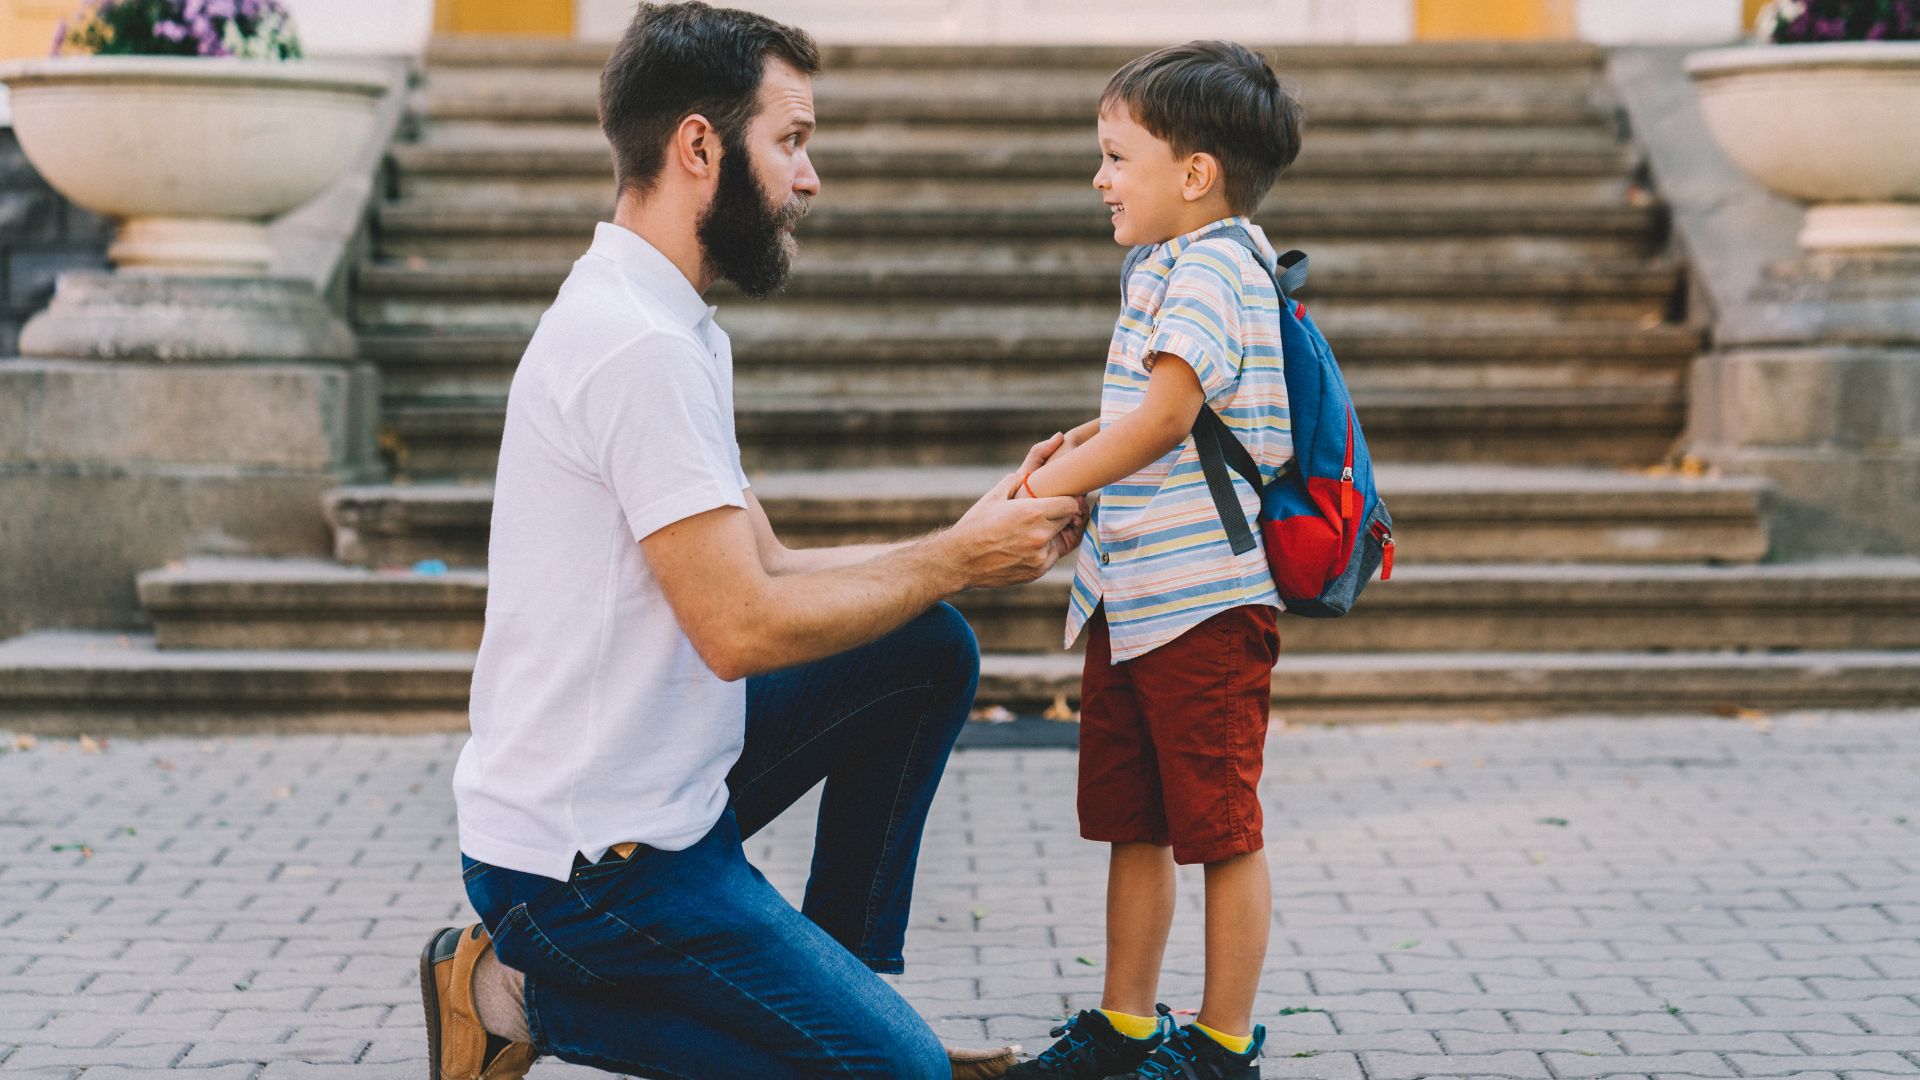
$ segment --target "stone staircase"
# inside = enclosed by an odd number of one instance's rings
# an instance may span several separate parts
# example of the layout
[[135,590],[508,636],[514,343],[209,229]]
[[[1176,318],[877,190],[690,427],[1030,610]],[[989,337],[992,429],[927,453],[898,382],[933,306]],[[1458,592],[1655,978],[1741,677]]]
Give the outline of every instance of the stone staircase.
[[[1278,66],[1299,81],[1310,119],[1305,152],[1257,218],[1278,243],[1311,251],[1316,272],[1304,296],[1343,359],[1399,520],[1400,566],[1347,620],[1285,620],[1275,706],[1297,721],[1876,704],[1920,700],[1920,562],[1883,559],[1767,564],[1763,485],[1666,468],[1685,420],[1685,371],[1701,340],[1685,319],[1685,268],[1668,255],[1662,213],[1604,90],[1597,50],[1557,45],[1286,48]],[[366,357],[381,365],[392,484],[338,489],[325,500],[337,561],[187,560],[140,576],[150,638],[40,633],[0,647],[0,704],[29,719],[84,715],[103,725],[273,723],[391,728],[460,725],[482,619],[490,488],[508,381],[533,326],[611,202],[610,166],[592,116],[601,49],[569,44],[451,40],[436,46],[419,100],[420,138],[392,150],[392,189],[354,299]],[[910,536],[950,522],[1039,437],[1094,415],[1120,257],[1092,189],[1092,105],[1106,76],[1132,49],[829,49],[814,159],[825,181],[791,289],[761,304],[716,291],[735,348],[738,432],[756,491],[788,542],[820,544]],[[1077,690],[1078,659],[1057,649],[1068,581],[1063,569],[1029,587],[958,597],[985,647],[983,700],[1031,710]]]

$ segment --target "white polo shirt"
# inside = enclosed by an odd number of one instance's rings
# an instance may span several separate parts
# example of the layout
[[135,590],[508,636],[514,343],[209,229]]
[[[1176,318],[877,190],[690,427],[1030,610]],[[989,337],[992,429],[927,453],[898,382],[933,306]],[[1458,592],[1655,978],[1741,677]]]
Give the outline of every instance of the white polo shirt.
[[673,851],[688,847],[707,833],[727,804],[726,776],[742,749],[746,684],[718,679],[683,632],[637,542],[667,524],[717,507],[746,505],[733,413],[731,350],[709,307],[682,273],[652,245],[623,227],[602,223],[541,321],[512,380],[494,495],[485,626],[473,679],[468,740],[453,777],[462,853],[483,862],[564,881],[578,852],[596,860],[613,844],[630,840]]

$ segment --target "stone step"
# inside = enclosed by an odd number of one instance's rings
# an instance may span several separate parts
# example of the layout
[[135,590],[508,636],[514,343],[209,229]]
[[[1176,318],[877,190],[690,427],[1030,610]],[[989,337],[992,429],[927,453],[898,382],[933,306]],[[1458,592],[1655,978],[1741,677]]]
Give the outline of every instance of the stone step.
[[[1837,559],[1807,563],[1722,567],[1638,565],[1402,565],[1391,582],[1375,583],[1349,617],[1332,620],[1288,620],[1282,625],[1287,653],[1555,652],[1853,650],[1920,650],[1920,559]],[[153,618],[156,643],[164,649],[472,649],[478,646],[485,601],[486,571],[454,568],[439,574],[377,571],[314,560],[191,559],[139,575],[138,598]],[[1059,650],[1070,572],[1062,565],[1031,586],[961,594],[953,601],[969,618],[987,651],[1047,654]]]
[[[1452,131],[1411,138],[1402,132],[1316,132],[1314,139],[1286,174],[1285,189],[1292,194],[1319,196],[1339,192],[1415,191],[1428,186],[1525,195],[1615,192],[1632,179],[1639,159],[1606,132],[1554,132],[1551,138],[1531,133],[1491,132],[1471,137]],[[397,196],[404,198],[467,195],[473,198],[605,198],[612,181],[607,142],[596,126],[576,125],[518,129],[494,124],[436,124],[420,142],[396,145],[391,152]],[[1098,162],[1086,130],[1010,132],[1002,128],[878,126],[822,133],[810,146],[810,157],[836,199],[841,181],[849,179],[1050,180],[1085,182]]]
[[[1098,358],[1105,353],[1108,325],[1033,327],[1016,336],[992,332],[993,325],[951,328],[896,326],[871,314],[848,325],[811,328],[806,338],[759,333],[754,316],[758,305],[730,302],[719,317],[733,338],[738,384],[757,393],[838,396],[907,386],[932,395],[1046,387],[1050,393],[1080,393],[1097,400]],[[1442,333],[1419,321],[1390,324],[1343,323],[1337,316],[1320,321],[1317,303],[1312,309],[1333,343],[1350,384],[1357,389],[1568,389],[1600,385],[1679,388],[1687,364],[1701,345],[1697,331],[1672,325],[1620,326],[1591,320],[1536,327],[1496,324],[1448,325]],[[362,328],[362,354],[381,366],[384,392],[395,405],[436,398],[501,399],[528,341],[528,331],[505,328]]]
[[[1693,478],[1586,470],[1382,465],[1378,480],[1395,514],[1398,558],[1413,563],[1468,562],[1755,562],[1765,555],[1767,544],[1760,508],[1765,485],[1750,479]],[[899,540],[933,531],[957,520],[1003,473],[996,468],[934,467],[769,473],[753,476],[753,489],[783,541],[792,546],[818,546]],[[406,566],[435,558],[456,566],[484,566],[493,493],[490,484],[387,484],[338,488],[325,498],[325,514],[334,531],[336,557],[344,563],[371,567]]]
[[[1664,218],[1661,207],[1608,202],[1553,201],[1534,203],[1468,198],[1286,200],[1275,196],[1254,218],[1277,242],[1316,251],[1335,241],[1348,241],[1358,255],[1399,251],[1402,258],[1438,260],[1463,251],[1483,260],[1502,260],[1530,250],[1559,250],[1576,259],[1610,251],[1638,257],[1653,254]],[[900,244],[945,239],[1107,239],[1112,235],[1109,218],[1093,194],[1051,185],[1045,193],[1019,192],[1010,185],[966,191],[951,185],[929,197],[905,192],[881,201],[821,200],[797,230],[803,244],[814,238],[860,238]],[[606,200],[509,203],[487,207],[430,200],[400,200],[385,205],[379,213],[380,255],[389,258],[525,258],[539,254],[571,260],[586,250],[596,222],[608,216]],[[1558,245],[1527,244],[1537,238],[1559,241]],[[1438,243],[1471,239],[1472,245]]]
[[[788,312],[794,320],[838,319],[875,309],[875,301],[923,300],[938,305],[944,320],[965,317],[965,301],[992,300],[994,310],[1058,300],[1096,301],[1107,316],[1118,293],[1118,252],[1111,247],[1022,252],[1016,246],[946,245],[858,257],[842,251],[802,251],[786,291],[754,310]],[[1298,298],[1317,306],[1423,302],[1440,313],[1467,311],[1490,319],[1504,307],[1546,307],[1553,311],[1628,318],[1665,313],[1681,285],[1681,268],[1669,261],[1642,264],[1570,266],[1405,267],[1340,264],[1316,267]],[[531,328],[550,303],[573,265],[571,260],[427,261],[369,263],[360,269],[356,294],[362,323],[464,326],[519,322]],[[797,301],[856,300],[856,308],[823,310]],[[732,286],[721,282],[708,296],[713,302],[742,299]],[[893,316],[931,322],[931,314],[895,304]],[[1049,324],[1057,318],[1048,311],[1036,319]]]
[[[474,656],[470,651],[161,650],[144,636],[44,631],[0,643],[0,712],[13,730],[96,735],[211,734],[311,731],[381,733],[465,730]],[[1920,652],[1839,651],[1789,654],[1681,653],[1396,654],[1383,656],[1282,656],[1273,676],[1273,704],[1279,718],[1292,723],[1379,722],[1627,714],[1720,713],[1907,706],[1920,697]],[[1078,657],[983,655],[978,704],[1033,710],[1062,695],[1077,705],[1080,667]]]
[[[1382,45],[1254,45],[1279,71],[1345,71],[1382,81],[1454,75],[1463,80],[1559,73],[1582,78],[1597,77],[1606,57],[1604,48],[1581,42],[1450,42]],[[1102,78],[1129,60],[1160,46],[1154,43],[1102,45],[825,45],[820,52],[825,70],[926,72],[939,69],[1090,70]],[[612,50],[609,43],[560,39],[456,35],[435,38],[425,58],[429,69],[584,68],[598,72]]]
[[[1516,75],[1501,78],[1370,80],[1351,72],[1302,72],[1295,88],[1316,130],[1359,127],[1564,128],[1580,126],[1610,129],[1616,124],[1613,104],[1589,73]],[[824,73],[814,81],[814,106],[823,128],[868,123],[1062,125],[1092,130],[1108,73],[1095,70],[854,70]],[[412,103],[413,113],[430,123],[479,120],[523,124],[593,123],[598,117],[598,70],[505,68],[430,68]]]
[[[1354,391],[1371,450],[1382,461],[1633,466],[1666,458],[1684,420],[1685,400],[1679,388],[1629,385],[1556,390]],[[1039,436],[1073,427],[1094,415],[1096,394],[1015,397],[785,398],[736,399],[736,431],[748,468],[765,469],[1016,463]],[[384,441],[400,455],[395,470],[412,478],[492,476],[504,418],[503,402],[388,403],[383,418]]]

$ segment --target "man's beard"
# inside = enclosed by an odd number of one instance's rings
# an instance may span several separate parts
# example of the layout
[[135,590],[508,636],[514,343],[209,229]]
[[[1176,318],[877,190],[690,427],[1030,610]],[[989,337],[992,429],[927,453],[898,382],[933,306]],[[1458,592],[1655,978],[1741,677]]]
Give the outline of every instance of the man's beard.
[[782,289],[789,277],[796,246],[789,230],[807,211],[810,199],[798,194],[779,207],[756,179],[745,143],[730,133],[722,139],[723,150],[715,196],[697,224],[697,234],[709,273],[733,282],[746,297],[762,299]]

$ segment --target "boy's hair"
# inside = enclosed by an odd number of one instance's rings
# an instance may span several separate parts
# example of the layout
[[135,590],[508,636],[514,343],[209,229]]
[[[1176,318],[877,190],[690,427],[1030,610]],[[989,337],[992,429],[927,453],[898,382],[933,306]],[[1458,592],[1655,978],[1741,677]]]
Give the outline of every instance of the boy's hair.
[[600,75],[599,120],[612,149],[618,190],[650,190],[664,166],[667,145],[677,127],[689,114],[703,114],[724,137],[736,137],[755,115],[767,57],[777,57],[808,76],[820,70],[819,48],[806,32],[750,12],[689,3],[642,4]]
[[1147,131],[1169,144],[1178,157],[1204,151],[1220,161],[1227,204],[1237,214],[1251,213],[1300,150],[1303,110],[1297,99],[1282,86],[1266,60],[1246,47],[1227,41],[1195,41],[1142,55],[1120,68],[1110,79],[1099,102],[1102,113],[1118,103]]

